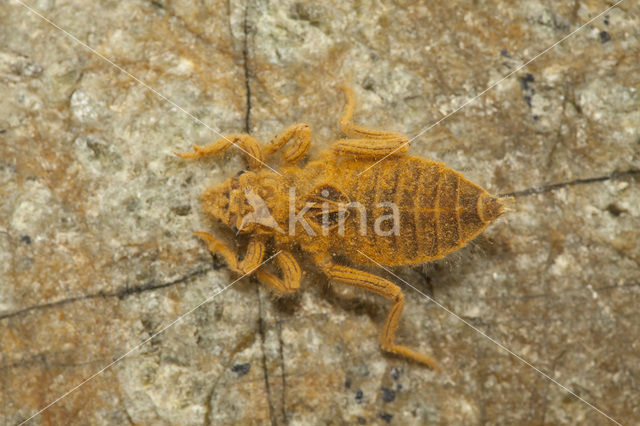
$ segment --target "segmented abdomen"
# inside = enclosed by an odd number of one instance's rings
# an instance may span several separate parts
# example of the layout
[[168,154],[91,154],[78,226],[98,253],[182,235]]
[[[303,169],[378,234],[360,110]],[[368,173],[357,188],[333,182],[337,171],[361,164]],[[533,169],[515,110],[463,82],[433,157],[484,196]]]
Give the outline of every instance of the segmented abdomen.
[[[489,224],[481,219],[478,212],[478,197],[486,193],[483,189],[467,180],[460,174],[442,164],[414,157],[401,157],[388,160],[370,170],[358,181],[351,200],[357,200],[365,206],[368,215],[366,235],[357,237],[364,253],[387,265],[397,265],[422,262],[439,258],[462,247]],[[392,205],[396,206],[398,233],[392,232],[394,211]],[[375,224],[378,218],[383,219],[377,228]],[[359,220],[354,210],[352,220]],[[392,204],[381,206],[383,202]]]

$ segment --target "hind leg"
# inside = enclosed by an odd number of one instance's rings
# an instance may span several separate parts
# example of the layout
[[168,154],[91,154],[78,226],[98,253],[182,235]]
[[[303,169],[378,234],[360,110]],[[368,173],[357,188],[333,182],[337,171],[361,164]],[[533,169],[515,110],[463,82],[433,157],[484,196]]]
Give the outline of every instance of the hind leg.
[[408,141],[406,137],[402,137],[395,139],[384,139],[380,140],[364,139],[341,139],[334,143],[331,148],[337,154],[354,156],[372,158],[380,158],[396,154],[404,153],[408,151]]
[[355,109],[355,96],[352,88],[345,86],[340,87],[344,91],[346,99],[346,103],[343,114],[339,121],[339,125],[342,131],[346,134],[353,137],[377,140],[404,138],[406,140],[407,138],[401,134],[394,132],[383,131],[365,128],[354,124],[352,120]]
[[332,147],[335,152],[343,154],[376,158],[398,153],[405,153],[408,149],[409,141],[407,137],[398,133],[365,128],[354,124],[352,120],[355,107],[355,102],[353,89],[342,85],[347,101],[343,115],[339,121],[339,125],[344,133],[358,139],[342,139],[337,141]]
[[368,290],[380,295],[392,301],[393,305],[389,313],[380,337],[381,346],[383,350],[405,356],[428,366],[435,370],[440,371],[439,365],[433,358],[419,353],[407,347],[395,343],[395,333],[398,327],[398,322],[402,312],[404,304],[404,297],[399,287],[384,278],[362,271],[352,268],[333,264],[330,260],[325,260],[318,262],[320,266],[327,276],[332,279]]

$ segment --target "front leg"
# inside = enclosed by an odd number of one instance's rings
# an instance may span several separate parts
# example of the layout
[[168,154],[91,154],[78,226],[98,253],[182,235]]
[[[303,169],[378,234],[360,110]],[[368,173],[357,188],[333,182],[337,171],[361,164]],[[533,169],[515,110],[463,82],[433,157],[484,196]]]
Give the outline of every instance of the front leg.
[[245,153],[248,157],[250,168],[255,169],[260,168],[264,163],[265,156],[262,148],[258,141],[246,134],[235,134],[226,136],[211,144],[204,146],[193,145],[193,152],[175,153],[173,154],[185,159],[197,159],[217,154],[233,145]]
[[301,157],[305,155],[310,145],[311,137],[311,131],[308,125],[304,124],[297,124],[287,128],[281,136],[276,135],[275,139],[263,148],[261,144],[249,135],[241,134],[229,135],[213,143],[206,146],[201,146],[193,145],[193,152],[175,153],[179,157],[187,159],[195,159],[218,154],[233,145],[240,149],[248,156],[250,167],[256,169],[264,165],[264,160],[289,143],[291,144],[283,154],[285,161],[290,163],[298,161]]
[[286,129],[284,133],[280,137],[276,136],[265,149],[265,156],[270,156],[290,142],[292,143],[283,154],[285,161],[291,163],[298,161],[301,157],[305,155],[310,145],[311,137],[311,131],[308,125],[304,124],[295,124]]
[[205,232],[194,232],[194,234],[207,242],[209,250],[213,253],[222,255],[230,269],[242,275],[253,273],[263,260],[265,252],[265,246],[262,242],[254,240],[250,241],[244,257],[242,261],[238,260],[237,252],[221,241],[210,234]]
[[257,271],[256,275],[258,279],[271,287],[277,294],[292,293],[299,290],[302,273],[300,266],[292,254],[287,251],[282,251],[275,257],[283,277],[280,278],[273,274],[264,270]]

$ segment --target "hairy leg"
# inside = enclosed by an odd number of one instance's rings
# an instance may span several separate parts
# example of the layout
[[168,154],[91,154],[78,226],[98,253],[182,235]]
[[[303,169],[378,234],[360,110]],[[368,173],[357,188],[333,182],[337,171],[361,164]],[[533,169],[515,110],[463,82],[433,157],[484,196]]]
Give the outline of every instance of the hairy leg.
[[255,139],[248,135],[238,134],[226,136],[211,144],[204,146],[193,145],[193,152],[175,153],[179,157],[187,159],[195,159],[215,155],[228,148],[233,145],[237,146],[240,149],[248,156],[249,164],[252,169],[260,168],[263,165],[265,158],[262,147]]
[[282,278],[277,277],[275,274],[264,270],[259,270],[256,274],[257,278],[272,288],[278,294],[295,292],[299,289],[302,273],[301,269],[298,263],[291,253],[287,251],[281,251],[276,257],[276,261],[282,273]]
[[250,241],[244,257],[242,261],[238,261],[238,255],[235,249],[231,248],[220,240],[208,233],[204,232],[194,232],[194,234],[208,243],[208,248],[212,253],[222,255],[229,267],[231,269],[240,274],[251,274],[261,263],[264,257],[265,251],[265,246],[262,242],[254,240]]
[[297,161],[307,153],[311,140],[311,131],[308,125],[304,124],[295,124],[286,129],[284,133],[280,137],[276,136],[265,148],[265,156],[267,157],[281,149],[290,142],[292,143],[283,154],[285,161],[292,163]]
[[424,355],[404,346],[395,344],[395,333],[398,327],[398,321],[401,315],[404,304],[404,297],[399,287],[384,278],[362,271],[352,268],[334,264],[330,261],[325,259],[318,264],[328,277],[337,281],[356,286],[373,292],[391,300],[393,304],[386,321],[380,339],[382,349],[387,351],[405,356],[428,366],[438,371],[440,370],[438,363],[431,357]]
[[339,125],[344,133],[358,139],[343,139],[339,140],[331,147],[336,153],[374,158],[383,157],[392,154],[407,153],[409,142],[407,137],[399,133],[370,129],[355,125],[352,120],[355,107],[355,101],[353,91],[351,88],[343,86],[347,101],[343,115],[339,121]]

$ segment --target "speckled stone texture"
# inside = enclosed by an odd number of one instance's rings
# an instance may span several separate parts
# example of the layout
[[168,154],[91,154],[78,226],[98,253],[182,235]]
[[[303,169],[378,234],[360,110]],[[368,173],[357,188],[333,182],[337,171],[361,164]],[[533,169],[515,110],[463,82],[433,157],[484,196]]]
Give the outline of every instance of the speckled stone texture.
[[[192,162],[171,155],[217,139],[216,133],[248,132],[264,142],[294,122],[308,122],[314,133],[311,157],[341,136],[336,125],[344,101],[338,84],[352,84],[358,96],[357,122],[414,136],[610,6],[607,0],[565,2],[379,1],[128,1],[32,0],[31,6],[128,73],[122,72],[13,0],[0,3],[0,424],[19,424],[115,360],[119,361],[31,420],[32,424],[443,424],[612,424],[575,394],[622,424],[635,424],[640,417],[640,68],[640,6],[631,0],[603,15],[412,142],[410,154],[440,160],[496,194],[517,193],[513,208],[468,247],[434,264],[394,270],[396,274],[455,313],[477,331],[385,272],[380,274],[404,286],[407,304],[397,339],[440,360],[442,374],[380,351],[377,338],[390,304],[383,299],[330,282],[306,261],[301,292],[278,300],[253,280],[245,279],[212,298],[236,277],[190,233],[215,227],[201,211],[199,194],[247,166],[234,149],[218,158]],[[570,390],[574,396],[479,333],[485,333]],[[185,317],[149,341],[152,336],[189,311]]]

